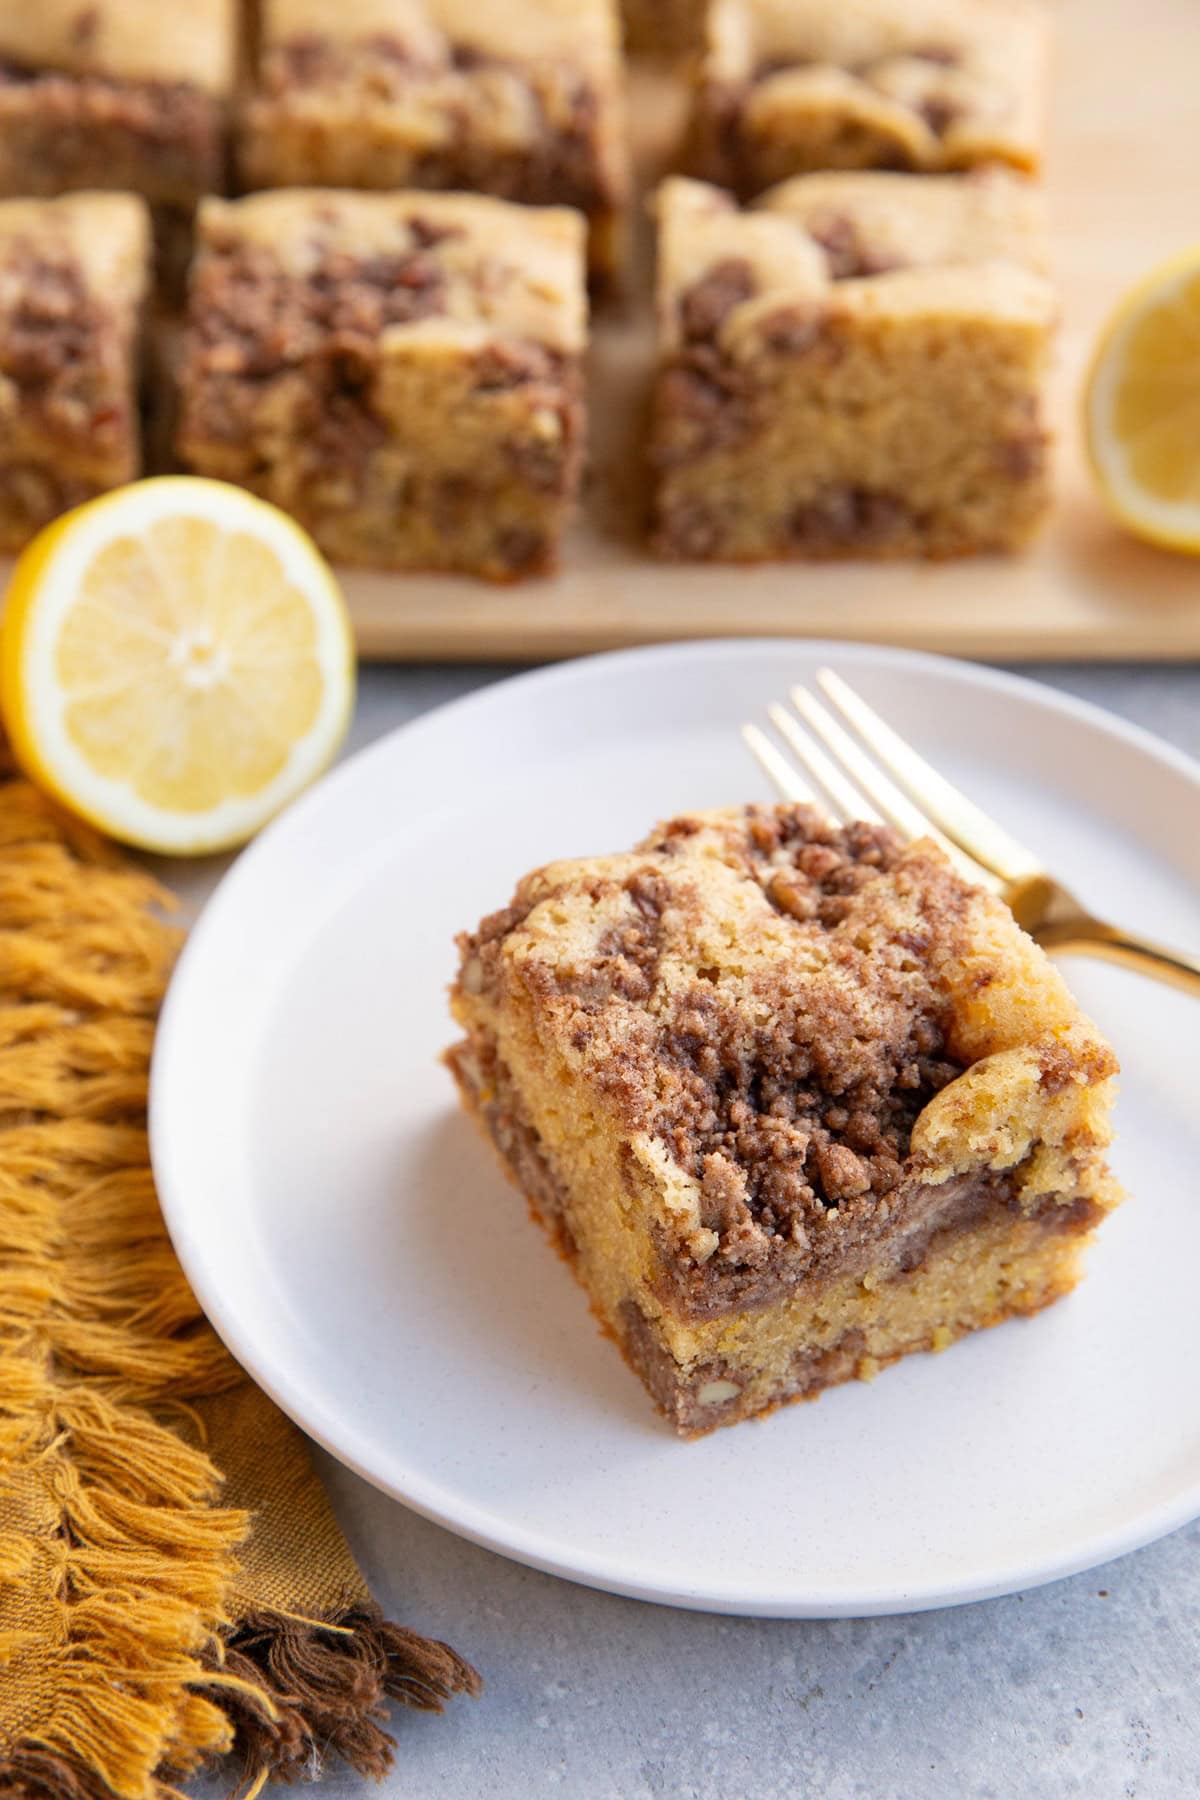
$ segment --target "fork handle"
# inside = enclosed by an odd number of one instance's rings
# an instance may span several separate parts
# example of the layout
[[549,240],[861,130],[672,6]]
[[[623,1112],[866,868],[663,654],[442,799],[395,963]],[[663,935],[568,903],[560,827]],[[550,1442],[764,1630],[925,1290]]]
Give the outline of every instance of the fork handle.
[[1149,976],[1200,998],[1200,958],[1159,944],[1086,916],[1045,923],[1034,934],[1041,947],[1089,955],[1118,964],[1140,974]]

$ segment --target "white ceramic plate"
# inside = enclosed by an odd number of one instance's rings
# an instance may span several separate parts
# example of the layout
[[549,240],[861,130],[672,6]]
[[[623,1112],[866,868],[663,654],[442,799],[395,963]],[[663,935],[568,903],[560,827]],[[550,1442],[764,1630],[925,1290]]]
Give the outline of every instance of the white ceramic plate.
[[1195,1091],[1200,1005],[1117,970],[1076,960],[1069,971],[1081,1000],[1112,1036],[1125,1065],[1115,1163],[1133,1198],[1104,1228],[1085,1285],[1056,1308],[769,1417],[683,1445],[663,1425],[457,1107],[437,1054],[454,1034],[444,1005],[455,932],[506,901],[518,875],[548,858],[625,848],[661,816],[769,795],[735,728],[824,660],[837,664],[922,748],[1104,912],[1178,943],[1200,943],[1200,769],[1143,733],[1035,685],[949,661],[875,648],[760,641],[675,646],[575,662],[509,681],[419,720],[343,766],[271,828],[229,874],[196,928],[170,992],[153,1069],[152,1145],[166,1216],[185,1269],[216,1327],[248,1370],[309,1433],[370,1481],[455,1531],[513,1557],[603,1589],[692,1607],[784,1616],[866,1615],[966,1601],[1026,1587],[1107,1560],[1200,1514],[1200,1312],[1194,1293],[1200,1258],[1200,1112]]

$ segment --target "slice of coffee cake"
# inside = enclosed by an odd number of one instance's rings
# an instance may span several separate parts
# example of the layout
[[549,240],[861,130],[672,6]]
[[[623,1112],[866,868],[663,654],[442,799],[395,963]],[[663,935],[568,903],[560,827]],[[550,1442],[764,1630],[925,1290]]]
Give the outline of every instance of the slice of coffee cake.
[[739,212],[727,193],[674,177],[659,192],[658,357],[649,448],[653,547],[669,558],[742,561],[782,558],[948,556],[1024,549],[1044,523],[1052,496],[1052,431],[1045,392],[1059,303],[1047,276],[1041,197],[1031,185],[1000,170],[973,177],[838,172],[798,177]]
[[1047,959],[994,897],[965,883],[931,842],[905,847],[882,827],[836,827],[808,807],[749,808],[676,818],[629,854],[551,865],[523,879],[510,906],[465,935],[452,1009],[467,1035],[448,1055],[461,1094],[534,1211],[568,1253],[600,1319],[678,1432],[690,1436],[753,1414],[1054,1301],[1076,1283],[1083,1245],[1121,1196],[1104,1163],[1116,1059]]
[[584,445],[583,360],[587,339],[584,220],[570,209],[521,206],[475,194],[379,193],[287,189],[202,205],[180,376],[179,454],[193,472],[244,485],[294,515],[330,558],[383,568],[457,570],[497,580],[516,580],[552,568],[578,491]]

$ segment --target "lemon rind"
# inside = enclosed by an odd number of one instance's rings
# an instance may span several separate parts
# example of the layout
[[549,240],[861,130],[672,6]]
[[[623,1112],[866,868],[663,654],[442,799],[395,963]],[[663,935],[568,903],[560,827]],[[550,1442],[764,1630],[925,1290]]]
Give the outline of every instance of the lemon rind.
[[1116,389],[1123,375],[1128,341],[1149,307],[1167,304],[1173,291],[1200,273],[1200,246],[1194,246],[1152,269],[1122,301],[1105,328],[1091,362],[1085,384],[1083,402],[1085,447],[1094,478],[1111,512],[1130,532],[1160,547],[1200,555],[1200,504],[1164,501],[1151,493],[1132,476],[1125,447],[1112,427]]
[[[27,550],[14,572],[0,658],[0,694],[18,762],[62,803],[107,834],[141,848],[165,854],[201,854],[241,844],[328,766],[344,736],[353,705],[356,654],[338,581],[302,528],[276,508],[241,489],[199,477],[171,476],[149,480],[92,501],[56,523]],[[100,547],[123,529],[135,535],[158,520],[183,515],[203,518],[226,530],[248,528],[278,556],[285,577],[306,597],[316,628],[316,661],[324,676],[317,718],[272,781],[254,795],[225,800],[204,812],[179,813],[148,804],[127,783],[98,774],[70,739],[64,725],[65,697],[53,669],[58,637],[84,570]]]

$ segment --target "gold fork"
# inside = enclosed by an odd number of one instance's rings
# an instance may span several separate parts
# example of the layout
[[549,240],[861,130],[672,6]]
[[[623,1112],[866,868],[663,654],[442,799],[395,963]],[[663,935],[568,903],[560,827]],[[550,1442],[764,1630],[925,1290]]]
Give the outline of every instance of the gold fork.
[[844,823],[856,818],[891,824],[906,841],[928,836],[936,840],[969,880],[989,888],[1008,904],[1019,924],[1044,947],[1103,958],[1200,996],[1200,958],[1161,945],[1097,919],[1020,844],[938,773],[832,669],[822,668],[815,680],[829,706],[804,686],[791,689],[792,711],[777,703],[768,707],[768,716],[795,763],[755,724],[744,725],[742,737],[784,799],[820,805]]

